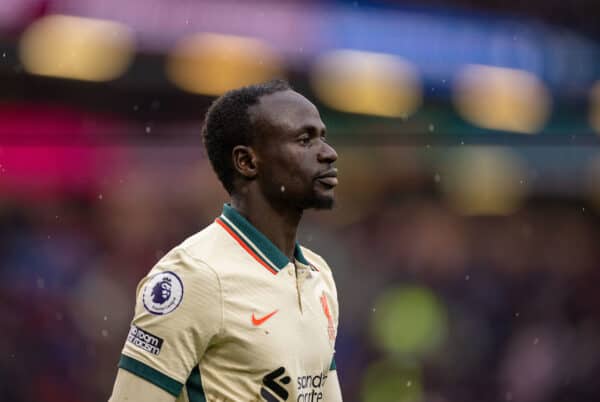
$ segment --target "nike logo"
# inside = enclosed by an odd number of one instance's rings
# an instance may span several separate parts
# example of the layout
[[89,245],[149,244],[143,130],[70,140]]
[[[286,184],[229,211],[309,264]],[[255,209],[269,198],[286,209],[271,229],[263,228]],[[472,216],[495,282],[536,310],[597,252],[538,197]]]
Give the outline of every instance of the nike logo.
[[259,318],[255,317],[255,315],[253,312],[251,319],[252,319],[252,323],[254,326],[258,326],[262,324],[269,319],[278,312],[278,310],[274,310],[274,311],[264,316]]

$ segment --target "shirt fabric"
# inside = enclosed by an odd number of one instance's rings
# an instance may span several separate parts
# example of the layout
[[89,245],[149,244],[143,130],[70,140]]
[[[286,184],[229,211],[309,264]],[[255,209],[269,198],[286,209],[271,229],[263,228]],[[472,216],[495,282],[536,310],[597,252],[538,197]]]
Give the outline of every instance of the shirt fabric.
[[212,401],[327,401],[323,389],[331,370],[335,370],[334,347],[338,321],[337,293],[330,268],[320,256],[296,243],[293,263],[269,240],[231,206],[225,205],[221,216],[210,225],[167,253],[138,284],[134,319],[122,352],[119,367],[147,380],[185,402]]

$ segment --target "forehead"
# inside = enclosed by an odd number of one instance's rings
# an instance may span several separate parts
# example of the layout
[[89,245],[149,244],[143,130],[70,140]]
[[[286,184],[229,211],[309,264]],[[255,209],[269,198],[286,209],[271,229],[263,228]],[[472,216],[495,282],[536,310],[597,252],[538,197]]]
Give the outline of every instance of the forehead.
[[300,94],[291,90],[285,90],[261,97],[259,103],[249,109],[250,113],[256,120],[276,128],[294,130],[309,125],[319,128],[323,128],[324,126],[317,109],[310,101]]

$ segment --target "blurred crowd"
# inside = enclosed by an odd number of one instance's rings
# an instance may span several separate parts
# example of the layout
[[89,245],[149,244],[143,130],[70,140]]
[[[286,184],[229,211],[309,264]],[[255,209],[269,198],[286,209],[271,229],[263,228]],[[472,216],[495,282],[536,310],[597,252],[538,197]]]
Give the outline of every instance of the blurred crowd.
[[[343,170],[343,154],[357,154],[356,149],[340,150],[340,185],[338,207],[332,212],[308,212],[299,236],[301,243],[326,257],[337,280],[341,310],[336,359],[345,400],[374,402],[595,401],[600,393],[600,383],[595,379],[600,366],[600,299],[594,280],[600,280],[599,215],[578,198],[531,195],[517,211],[507,216],[466,216],[458,214],[440,195],[434,178],[405,153],[389,153],[376,171],[361,169],[362,163],[354,163],[354,169]],[[8,402],[91,402],[109,399],[120,353],[132,316],[136,284],[163,253],[206,225],[218,215],[227,198],[198,147],[130,147],[126,163],[96,177],[83,187],[50,192],[48,188],[2,194],[0,201],[0,296],[3,322],[0,349],[0,400]],[[426,311],[389,308],[382,314],[382,295],[412,287],[424,291],[436,301],[437,324],[423,327]],[[427,346],[399,347],[381,341],[381,320],[403,323],[399,331],[408,333],[420,327],[437,331]]]

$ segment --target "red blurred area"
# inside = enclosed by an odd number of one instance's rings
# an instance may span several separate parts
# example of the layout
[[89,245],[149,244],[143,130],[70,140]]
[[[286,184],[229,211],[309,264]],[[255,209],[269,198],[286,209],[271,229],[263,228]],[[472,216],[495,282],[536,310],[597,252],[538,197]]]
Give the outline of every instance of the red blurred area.
[[35,197],[46,197],[58,195],[62,193],[78,193],[83,194],[95,192],[104,180],[111,176],[117,166],[122,166],[125,160],[126,148],[111,146],[102,146],[101,141],[104,136],[110,136],[121,124],[117,121],[61,107],[29,105],[5,105],[0,110],[0,191]]

